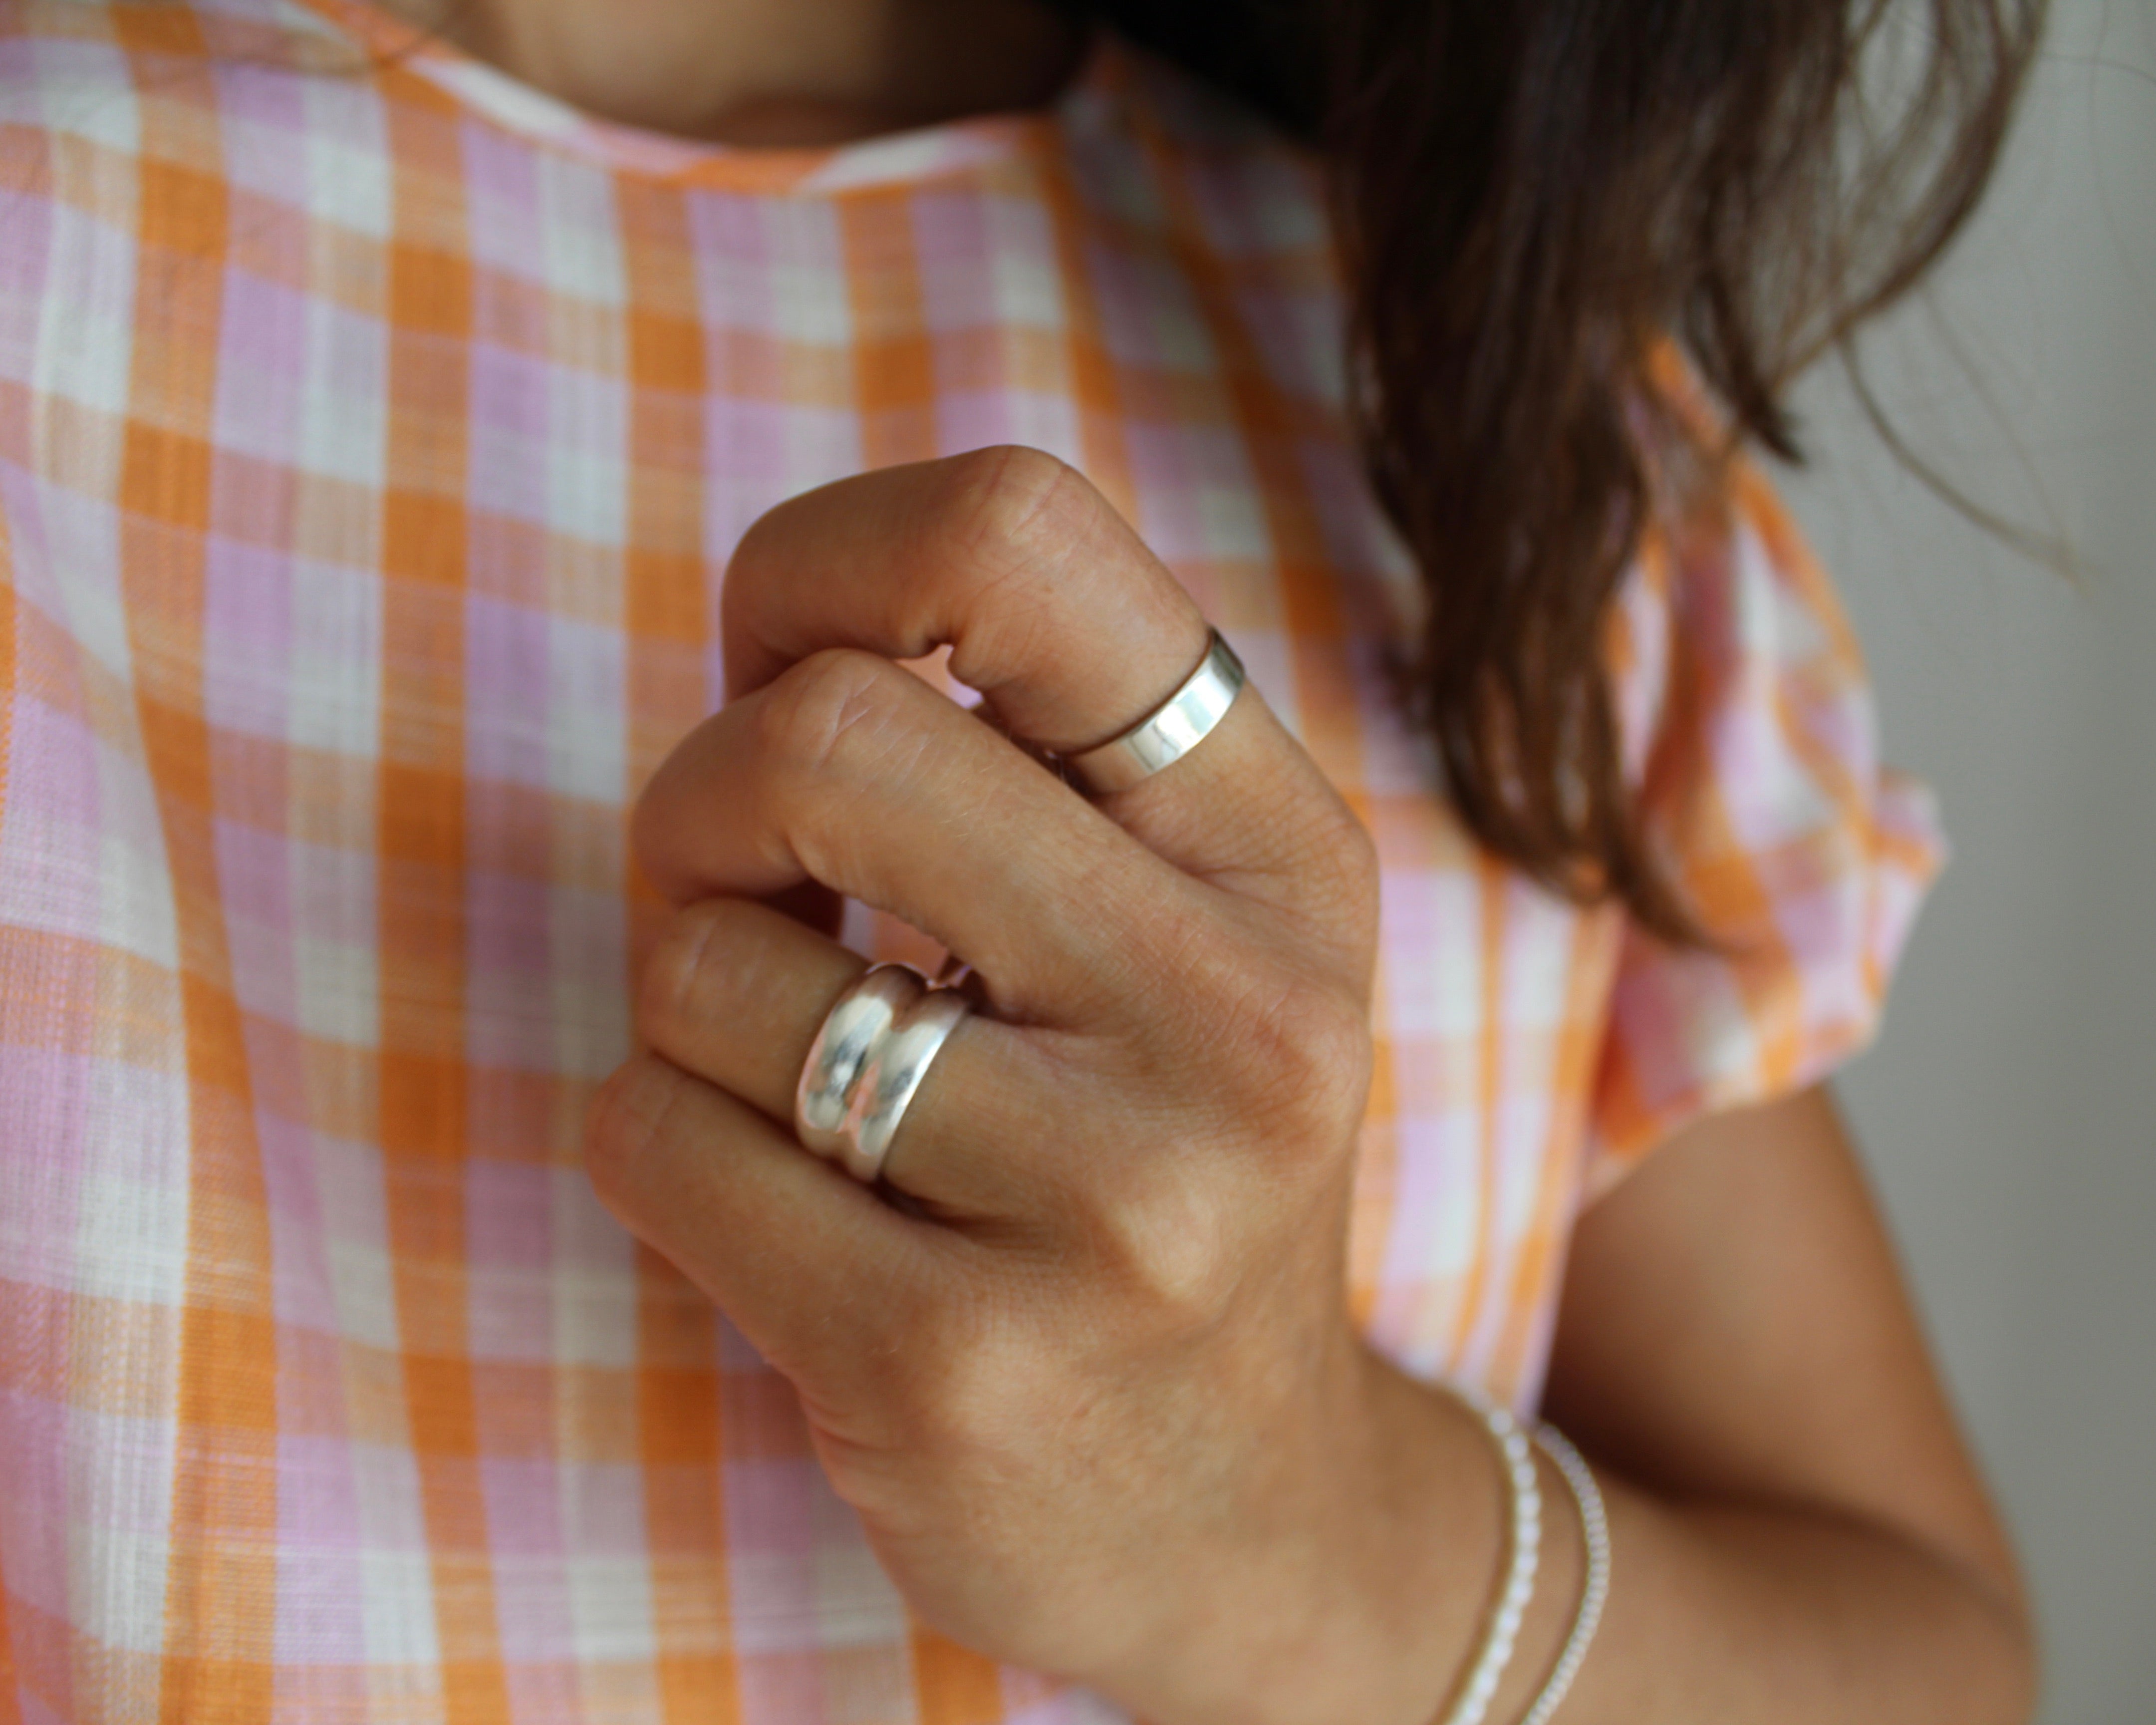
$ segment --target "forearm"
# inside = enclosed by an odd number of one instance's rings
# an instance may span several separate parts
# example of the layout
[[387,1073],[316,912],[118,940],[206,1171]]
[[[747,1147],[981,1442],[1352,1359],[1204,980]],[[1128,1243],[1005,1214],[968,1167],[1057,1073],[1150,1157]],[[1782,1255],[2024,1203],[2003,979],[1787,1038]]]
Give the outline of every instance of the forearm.
[[[1723,1725],[1807,1725],[1858,1719],[1890,1725],[2023,1725],[2033,1707],[2034,1657],[2025,1623],[2016,1604],[1996,1595],[1971,1573],[1891,1532],[1815,1508],[1672,1504],[1603,1474],[1615,1545],[1625,1553],[1623,1596],[1613,1594],[1594,1658],[1584,1673],[1567,1720],[1646,1725],[1712,1719]],[[1563,1612],[1571,1594],[1542,1601],[1548,1616]]]
[[[2018,1603],[2000,1596],[1979,1576],[1886,1528],[1806,1506],[1674,1501],[1596,1466],[1610,1522],[1614,1586],[1590,1655],[1557,1718],[1572,1725],[2020,1725],[2030,1712],[2033,1660]],[[1153,1668],[1118,1689],[1172,1725],[1439,1725],[1477,1647],[1505,1563],[1503,1480],[1480,1418],[1450,1397],[1379,1366],[1371,1425],[1343,1440],[1339,1459],[1353,1487],[1330,1500],[1340,1525],[1304,1541],[1275,1570],[1252,1564],[1213,1589],[1207,1609],[1163,1635]],[[1563,1475],[1539,1456],[1543,1533],[1539,1581],[1517,1651],[1488,1717],[1491,1725],[1517,1725],[1538,1695],[1571,1627],[1586,1567],[1581,1525]]]
[[[1597,1466],[1610,1524],[1615,1584],[1590,1656],[1558,1717],[1568,1725],[2021,1725],[2033,1707],[2033,1653],[2021,1608],[1974,1570],[1892,1529],[1814,1505],[1676,1501]],[[1392,1421],[1401,1445],[1395,1477],[1403,1527],[1419,1527],[1436,1542],[1400,1593],[1431,1601],[1427,1635],[1403,1660],[1422,1672],[1424,1702],[1396,1703],[1399,1725],[1429,1725],[1444,1712],[1454,1677],[1471,1656],[1502,1555],[1496,1466],[1460,1466],[1462,1447],[1488,1444],[1474,1416],[1445,1395],[1397,1378]],[[1490,1717],[1497,1725],[1522,1718],[1557,1658],[1580,1596],[1584,1544],[1568,1489],[1553,1466],[1542,1458],[1543,1560],[1534,1603],[1517,1652]]]

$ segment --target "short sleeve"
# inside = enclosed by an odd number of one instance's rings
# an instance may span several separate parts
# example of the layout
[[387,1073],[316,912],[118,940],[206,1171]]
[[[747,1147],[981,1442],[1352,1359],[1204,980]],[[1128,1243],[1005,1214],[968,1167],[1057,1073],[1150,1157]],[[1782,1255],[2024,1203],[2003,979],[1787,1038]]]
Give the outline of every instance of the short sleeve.
[[1881,765],[1873,694],[1840,601],[1762,475],[1740,463],[1712,518],[1654,536],[1619,606],[1617,685],[1633,774],[1656,845],[1710,944],[1677,948],[1629,922],[1622,939],[1590,1110],[1589,1195],[1605,1189],[1674,1130],[1703,1114],[1789,1094],[1816,1081],[1874,1037],[1887,988],[1917,910],[1947,854],[1929,789]]

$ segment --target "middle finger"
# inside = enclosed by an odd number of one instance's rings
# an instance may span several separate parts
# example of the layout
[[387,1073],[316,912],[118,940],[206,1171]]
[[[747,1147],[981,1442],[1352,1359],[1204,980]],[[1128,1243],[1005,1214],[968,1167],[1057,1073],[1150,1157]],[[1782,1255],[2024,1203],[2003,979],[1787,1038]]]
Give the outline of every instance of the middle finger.
[[1197,949],[1187,937],[1215,916],[1207,888],[1158,857],[1025,757],[1016,747],[909,673],[873,655],[838,649],[815,655],[703,721],[662,764],[639,803],[634,831],[639,859],[658,890],[677,904],[713,896],[762,897],[813,879],[919,927],[973,965],[1001,1015],[1070,1026],[1101,1022],[1171,978],[1177,953]]

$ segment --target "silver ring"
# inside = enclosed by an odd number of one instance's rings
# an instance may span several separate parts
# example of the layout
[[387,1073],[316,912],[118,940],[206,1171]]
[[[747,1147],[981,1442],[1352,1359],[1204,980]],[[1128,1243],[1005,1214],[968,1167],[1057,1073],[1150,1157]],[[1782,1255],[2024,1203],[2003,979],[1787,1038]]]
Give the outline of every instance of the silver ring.
[[1246,681],[1244,666],[1217,630],[1212,630],[1208,651],[1195,670],[1156,709],[1111,741],[1065,759],[1096,795],[1126,789],[1168,767],[1195,747],[1224,718]]
[[878,1178],[902,1119],[939,1051],[972,1005],[957,989],[937,987],[924,993],[874,1047],[853,1090],[844,1130],[848,1142],[839,1158],[847,1172],[866,1184]]
[[805,1148],[826,1159],[841,1158],[851,1142],[846,1130],[850,1097],[870,1055],[899,1015],[921,996],[926,983],[919,973],[903,964],[875,964],[848,986],[829,1009],[813,1042],[797,1085],[794,1111],[797,1134]]
[[839,994],[818,1030],[797,1083],[794,1114],[797,1135],[806,1149],[839,1165],[864,1184],[876,1181],[905,1113],[949,1034],[973,1006],[960,988],[930,985],[920,972],[901,963],[874,964]]

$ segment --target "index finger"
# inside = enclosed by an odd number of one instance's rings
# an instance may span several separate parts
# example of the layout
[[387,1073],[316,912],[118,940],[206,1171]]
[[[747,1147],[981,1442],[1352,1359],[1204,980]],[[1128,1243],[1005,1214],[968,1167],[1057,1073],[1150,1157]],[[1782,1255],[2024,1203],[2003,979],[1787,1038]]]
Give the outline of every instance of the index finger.
[[[978,691],[1011,733],[1062,754],[1077,753],[1115,737],[1154,709],[1188,676],[1207,650],[1209,630],[1194,602],[1100,494],[1074,470],[1039,450],[1006,447],[854,476],[778,506],[748,531],[727,572],[722,600],[722,634],[729,695],[748,693],[817,650],[844,646],[909,660],[948,644],[952,675]],[[1327,781],[1249,686],[1203,744],[1161,773],[1100,800],[1104,813],[1183,870],[1247,895],[1337,922],[1344,906],[1361,911],[1368,839]]]
[[983,695],[1012,732],[1061,753],[1100,741],[1101,711],[1141,711],[1188,672],[1206,643],[1206,623],[1188,595],[1076,470],[1039,450],[1011,446],[870,471],[804,493],[771,509],[746,532],[726,571],[721,617],[728,698],[750,692],[821,649],[844,645],[907,660],[951,644],[952,675]]

